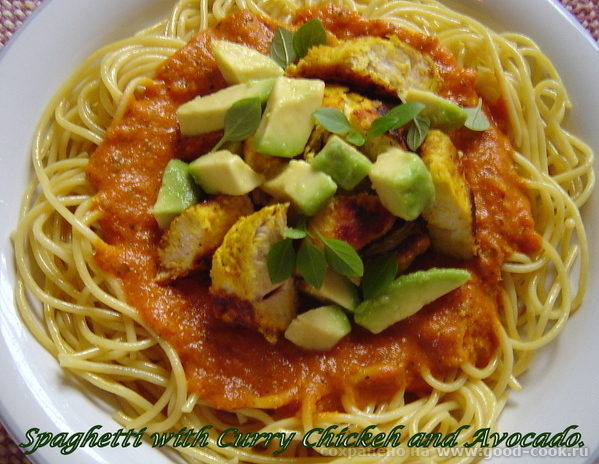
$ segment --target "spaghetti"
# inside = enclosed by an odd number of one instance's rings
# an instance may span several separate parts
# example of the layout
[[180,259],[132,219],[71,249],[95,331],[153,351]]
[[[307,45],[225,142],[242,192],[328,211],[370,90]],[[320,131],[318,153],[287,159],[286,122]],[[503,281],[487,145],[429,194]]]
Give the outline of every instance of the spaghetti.
[[[527,370],[536,350],[553,340],[582,301],[587,285],[588,251],[580,210],[594,187],[593,152],[562,126],[570,101],[552,64],[528,38],[514,34],[496,34],[477,22],[432,0],[355,2],[348,0],[341,4],[368,19],[382,19],[407,30],[434,36],[455,56],[458,66],[477,70],[476,91],[491,105],[500,101],[505,109],[505,129],[516,152],[514,162],[529,193],[536,229],[541,236],[538,254],[515,253],[502,266],[501,323],[497,328],[497,349],[482,363],[466,362],[440,377],[426,368],[419,372],[428,392],[413,394],[398,384],[383,402],[360,401],[355,394],[340,394],[338,404],[317,412],[312,406],[286,413],[287,399],[263,396],[250,407],[220,409],[197,391],[179,351],[157,332],[138,309],[127,303],[127,292],[117,277],[127,263],[110,259],[111,248],[104,241],[107,231],[99,226],[104,216],[97,193],[87,177],[91,154],[111,136],[110,127],[127,117],[132,99],[144,100],[151,88],[156,70],[195,36],[242,7],[259,16],[286,23],[291,22],[300,2],[216,2],[181,0],[165,21],[128,39],[107,46],[89,57],[73,74],[48,105],[36,132],[32,157],[35,175],[25,194],[20,220],[14,238],[17,267],[17,306],[34,336],[70,371],[117,398],[121,408],[114,418],[129,429],[147,427],[148,432],[164,432],[213,425],[211,442],[203,448],[177,448],[189,462],[263,462],[273,459],[274,444],[264,448],[220,447],[217,441],[219,433],[232,427],[244,432],[296,431],[298,437],[315,427],[334,425],[360,431],[373,424],[384,433],[404,424],[403,436],[426,432],[448,434],[468,425],[459,436],[467,441],[478,428],[493,427],[506,402],[508,389],[520,389],[517,377]],[[276,459],[283,462],[320,462],[331,450],[304,447],[297,438]],[[393,462],[470,462],[475,458],[441,458],[432,447],[427,456],[393,455]],[[166,121],[153,121],[155,131],[170,127],[169,108],[161,111]],[[382,454],[363,452],[359,462],[378,462]],[[32,300],[42,302],[41,314]],[[140,236],[147,233],[141,223]],[[140,284],[140,291],[152,291]]]

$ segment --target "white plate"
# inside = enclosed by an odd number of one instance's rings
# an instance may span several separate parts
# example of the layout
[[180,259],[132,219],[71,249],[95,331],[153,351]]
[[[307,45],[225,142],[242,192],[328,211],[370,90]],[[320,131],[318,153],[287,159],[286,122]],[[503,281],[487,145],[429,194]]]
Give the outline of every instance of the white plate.
[[[95,425],[102,425],[101,432],[115,432],[120,428],[110,417],[111,408],[91,391],[82,388],[59,368],[53,358],[41,348],[26,330],[15,311],[13,292],[14,275],[13,256],[9,235],[15,227],[21,196],[30,174],[29,149],[32,133],[47,101],[78,63],[100,46],[116,39],[125,37],[165,16],[173,2],[161,0],[72,0],[50,1],[46,0],[0,54],[0,234],[0,416],[18,443],[26,441],[26,432],[32,428],[55,433],[86,431]],[[511,394],[509,403],[500,420],[500,429],[511,433],[546,432],[557,433],[575,424],[590,452],[587,457],[556,457],[549,459],[552,464],[592,464],[599,456],[599,368],[596,341],[599,336],[599,263],[598,248],[593,239],[599,231],[597,210],[599,198],[599,188],[583,211],[590,239],[592,275],[589,291],[583,306],[556,341],[539,354],[530,373],[523,377],[524,391]],[[599,153],[599,132],[596,127],[599,101],[596,79],[599,74],[599,51],[589,35],[558,5],[547,0],[454,0],[449,4],[482,20],[493,27],[523,32],[535,39],[554,62],[569,89],[574,107],[569,121],[570,127]],[[172,463],[174,458],[148,445],[137,448],[84,448],[64,457],[57,448],[42,447],[29,458],[38,463],[127,463],[150,462],[154,464]],[[493,463],[530,461],[525,455],[521,458],[494,457]]]

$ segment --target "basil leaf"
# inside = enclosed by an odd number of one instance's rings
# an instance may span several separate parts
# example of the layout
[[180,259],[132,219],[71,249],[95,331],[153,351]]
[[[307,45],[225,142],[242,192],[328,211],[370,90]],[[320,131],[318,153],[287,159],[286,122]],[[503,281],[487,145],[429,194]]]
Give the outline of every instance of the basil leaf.
[[425,107],[423,104],[416,102],[409,102],[397,106],[392,109],[385,115],[374,120],[370,127],[367,137],[371,138],[380,136],[388,131],[398,129],[414,119],[421,111]]
[[479,100],[477,107],[473,108],[464,108],[468,114],[467,120],[464,124],[464,126],[474,131],[483,131],[487,130],[490,126],[489,122],[486,117],[482,111],[482,99]]
[[276,284],[284,281],[293,275],[296,267],[296,256],[293,244],[293,240],[289,239],[283,239],[273,244],[267,256],[267,265],[270,279],[272,284]]
[[375,297],[388,287],[396,278],[398,267],[397,261],[395,253],[386,253],[376,257],[366,266],[363,278],[361,283],[363,292],[364,299],[371,299]]
[[322,107],[313,112],[313,116],[318,122],[321,125],[327,130],[336,134],[345,134],[353,129],[349,121],[344,113],[336,108]]
[[350,143],[356,146],[362,146],[366,142],[366,138],[360,134],[360,133],[355,130],[352,130],[346,135],[345,140]]
[[331,268],[340,274],[350,277],[353,276],[362,276],[364,271],[364,266],[361,258],[351,245],[344,241],[336,239],[323,239],[321,236],[324,246],[324,251],[327,262]]
[[225,116],[225,125],[224,130],[225,136],[230,141],[242,141],[254,134],[258,127],[261,119],[262,111],[262,106],[259,98],[245,98],[234,103]]
[[297,254],[297,268],[301,276],[311,285],[316,289],[320,289],[323,284],[327,268],[325,254],[308,240],[304,240],[304,241]]
[[414,152],[418,149],[425,139],[427,135],[430,128],[431,123],[429,118],[422,116],[416,116],[413,120],[407,134],[407,143],[410,150]]
[[373,138],[378,137],[382,135],[388,131],[393,127],[394,123],[391,118],[387,118],[385,115],[374,120],[371,125],[367,134],[368,138]]
[[293,32],[280,26],[277,26],[271,46],[270,51],[270,57],[284,69],[293,63],[297,57],[293,45]]
[[260,123],[262,112],[262,106],[259,98],[242,99],[234,103],[225,115],[224,128],[224,134],[222,138],[212,150],[215,151],[228,141],[243,141],[255,133]]
[[316,18],[309,21],[300,27],[293,35],[293,39],[292,41],[294,50],[297,57],[301,59],[307,54],[309,49],[314,46],[323,45],[327,44],[327,36],[323,25],[320,19]]
[[313,113],[313,117],[317,120],[320,125],[330,132],[341,136],[346,135],[346,140],[351,143],[357,146],[362,146],[365,142],[365,138],[351,126],[351,124],[345,114],[341,111],[335,108],[324,107],[318,109]]
[[358,131],[354,129],[344,113],[336,108],[323,107],[316,110],[312,115],[317,120],[320,125],[330,132],[334,134],[345,136],[345,140],[359,147],[361,147],[367,141]]

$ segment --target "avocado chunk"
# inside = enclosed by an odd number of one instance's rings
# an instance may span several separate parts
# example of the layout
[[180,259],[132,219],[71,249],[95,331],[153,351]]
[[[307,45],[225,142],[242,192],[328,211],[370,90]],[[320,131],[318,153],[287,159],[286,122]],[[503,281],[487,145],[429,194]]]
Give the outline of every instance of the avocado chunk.
[[214,57],[218,67],[222,74],[227,84],[231,85],[248,82],[254,80],[267,79],[282,76],[284,72],[282,68],[273,60],[268,56],[264,55],[253,49],[244,45],[222,40],[214,39],[211,44]]
[[308,350],[315,350],[322,351],[331,349],[344,337],[351,331],[351,325],[349,320],[342,308],[336,305],[328,305],[309,310],[299,315],[293,319],[284,334],[284,337],[296,345]]
[[177,159],[169,160],[163,173],[161,186],[159,190],[157,200],[152,209],[152,213],[161,229],[167,229],[171,221],[189,207],[199,202],[202,197],[202,192],[200,188],[194,181],[188,170],[188,164],[183,161]]
[[429,118],[431,122],[431,127],[440,129],[446,131],[461,128],[468,118],[468,114],[466,110],[458,105],[432,92],[415,89],[409,89],[405,96],[405,101],[422,103],[425,107],[420,114]]
[[342,188],[349,191],[356,187],[368,174],[372,166],[371,161],[354,147],[336,135],[332,135],[328,140],[320,152],[315,156],[311,162],[313,167],[330,175],[337,184]]
[[387,289],[380,293],[376,297],[363,301],[356,309],[354,315],[355,322],[375,334],[379,333],[399,321],[413,315],[425,306],[442,296],[458,288],[470,279],[470,274],[467,270],[455,268],[432,268],[427,270],[402,275],[392,282]]
[[373,187],[376,191],[383,206],[394,215],[408,221],[414,220],[425,210],[431,207],[435,198],[435,191],[431,175],[420,157],[414,153],[404,151],[396,147],[390,147],[387,151],[379,155],[373,165],[369,175]]
[[275,80],[273,78],[234,85],[205,96],[201,96],[183,104],[177,110],[177,115],[179,122],[181,134],[187,137],[224,129],[225,115],[234,103],[240,100],[248,98],[259,98],[262,104],[266,102],[273,88]]
[[258,128],[254,136],[253,147],[257,152],[274,156],[290,158],[302,153],[311,133],[315,123],[312,113],[321,106],[324,94],[325,83],[321,80],[313,79],[302,79],[283,77],[277,77]]
[[291,160],[285,166],[276,176],[271,179],[266,181],[261,185],[261,189],[272,196],[277,200],[283,202],[290,202],[297,211],[306,216],[311,216],[317,213],[330,199],[335,193],[337,189],[337,185],[330,176],[313,168],[308,162],[301,160]]
[[357,286],[346,277],[327,267],[327,269],[322,286],[318,289],[304,281],[300,281],[298,285],[299,289],[323,302],[332,303],[336,304],[349,311],[354,311],[360,302]]
[[265,179],[263,175],[255,172],[250,166],[245,163],[241,157],[226,150],[221,150],[203,155],[189,164],[189,172],[197,184],[201,186],[203,191],[209,194],[244,195],[258,187]]

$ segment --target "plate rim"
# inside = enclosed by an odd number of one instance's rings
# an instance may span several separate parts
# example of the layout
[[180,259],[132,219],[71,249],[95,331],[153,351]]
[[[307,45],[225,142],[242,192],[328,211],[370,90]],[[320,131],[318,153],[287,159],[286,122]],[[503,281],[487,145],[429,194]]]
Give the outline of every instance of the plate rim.
[[[7,56],[11,57],[14,52],[14,47],[20,47],[21,43],[37,32],[31,29],[38,26],[50,16],[49,10],[58,4],[65,5],[71,4],[79,0],[69,0],[61,2],[56,2],[52,0],[46,0],[36,8],[33,13],[27,20],[16,32],[7,43],[0,52],[0,72],[2,72],[4,62],[8,60]],[[553,7],[555,12],[561,17],[564,24],[569,24],[570,35],[575,33],[580,36],[580,40],[584,39],[589,49],[586,53],[596,53],[595,64],[599,67],[599,47],[590,34],[576,19],[568,10],[555,0],[529,0],[531,4],[548,4],[547,8]],[[75,453],[73,461],[69,461],[73,455],[68,456],[57,455],[55,450],[48,448],[42,448],[32,455],[27,456],[31,461],[40,464],[55,464],[57,457],[60,462],[81,462],[81,458],[94,458],[94,461],[85,461],[88,462],[107,463],[112,461],[105,461],[106,457],[92,452],[92,449],[82,449]],[[0,300],[0,320],[2,324],[0,331],[3,335],[11,335],[14,340],[20,340],[20,337],[33,338],[27,333],[20,333],[16,332],[11,334],[6,327],[7,317],[11,317],[5,314],[5,306],[8,301],[4,294],[6,286],[5,278],[10,278],[10,273],[9,268],[12,258],[12,254],[7,255],[3,248],[0,252],[0,288],[3,294]],[[9,435],[18,443],[24,436],[25,430],[17,423],[22,423],[22,421],[15,421],[14,406],[7,404],[4,395],[0,395],[0,416]],[[597,198],[598,195],[596,191],[590,202],[584,208],[587,218],[591,214],[587,212],[594,206],[596,211],[598,205]],[[0,343],[0,353],[12,352],[3,339]],[[53,361],[56,365],[49,370],[52,372],[64,372],[58,366],[53,357],[46,353],[47,357]],[[498,1],[488,0],[483,0],[478,3],[488,6],[490,8],[497,5]],[[599,455],[599,442],[593,452],[593,461],[585,461],[585,464],[591,464]],[[106,425],[114,429],[118,429],[119,427],[108,415]],[[133,459],[136,461],[143,457],[137,449],[132,455]],[[565,332],[571,332],[579,329],[579,327],[574,327],[570,328],[573,324],[569,323],[566,327]],[[0,197],[0,211],[4,211],[6,204],[4,198]],[[592,247],[593,259],[598,257],[597,247]],[[518,1],[518,0],[503,1],[503,5],[509,4],[510,5]],[[588,295],[582,308],[590,306]],[[9,293],[13,297],[12,310],[16,314],[13,294]],[[447,0],[442,3],[453,4],[456,0]],[[136,4],[142,5],[145,0],[135,0]],[[599,145],[594,145],[595,153],[599,152]],[[123,460],[122,452],[119,448],[119,459]],[[49,92],[51,96],[56,91],[56,87]],[[16,216],[12,218],[11,227],[13,227]],[[32,348],[37,353],[42,348],[38,345],[38,349]],[[1,360],[0,365],[5,366],[6,360]],[[152,458],[154,458],[155,450],[150,450]],[[109,0],[112,2],[121,4],[119,0]],[[450,5],[460,11],[460,6]],[[517,392],[510,392],[511,399]],[[596,220],[593,221],[594,227],[597,231]],[[2,161],[2,151],[0,151],[0,164]],[[28,342],[37,344],[36,340],[31,340]],[[173,462],[169,458],[163,462]],[[7,237],[2,236],[2,240],[6,241]],[[493,462],[505,462],[501,459]],[[27,136],[31,139],[32,132]],[[469,0],[470,5],[475,0]],[[555,341],[550,345],[557,345]],[[18,380],[25,380],[22,376]],[[72,69],[65,74],[69,75]],[[28,168],[28,163],[23,167]],[[26,332],[26,327],[21,327]],[[85,393],[81,398],[86,397]],[[85,455],[78,453],[85,452]],[[551,462],[558,462],[556,459]],[[0,229],[3,233],[5,229]],[[565,338],[560,335],[560,339]],[[2,130],[0,127],[0,134]],[[12,329],[16,328],[11,326]]]

